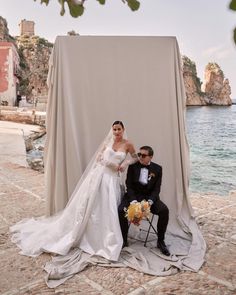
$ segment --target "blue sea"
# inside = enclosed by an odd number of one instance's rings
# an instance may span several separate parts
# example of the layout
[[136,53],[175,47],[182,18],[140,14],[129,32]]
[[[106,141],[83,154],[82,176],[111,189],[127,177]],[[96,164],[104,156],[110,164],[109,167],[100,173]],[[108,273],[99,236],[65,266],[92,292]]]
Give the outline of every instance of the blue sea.
[[188,139],[190,149],[191,171],[190,186],[190,191],[193,192],[205,193],[210,192],[220,195],[228,195],[230,190],[236,190],[236,104],[229,107],[219,106],[212,106],[190,107],[187,108],[187,114],[186,119]]

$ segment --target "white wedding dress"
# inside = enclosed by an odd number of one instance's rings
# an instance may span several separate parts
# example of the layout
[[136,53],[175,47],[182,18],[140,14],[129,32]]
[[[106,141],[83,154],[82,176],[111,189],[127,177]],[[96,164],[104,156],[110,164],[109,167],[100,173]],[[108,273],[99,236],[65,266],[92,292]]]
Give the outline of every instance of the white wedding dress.
[[103,161],[99,161],[91,170],[83,180],[83,181],[75,190],[66,208],[57,215],[50,217],[43,217],[36,219],[25,219],[11,227],[11,231],[13,232],[12,241],[16,243],[21,249],[21,254],[29,256],[37,256],[44,252],[67,255],[72,248],[79,248],[88,254],[101,256],[109,260],[117,261],[121,251],[123,242],[118,215],[118,206],[120,202],[121,195],[120,186],[121,180],[119,174],[112,169],[113,164],[117,165],[124,161],[126,157],[126,153],[121,151],[114,151],[111,147],[107,147],[103,153]]

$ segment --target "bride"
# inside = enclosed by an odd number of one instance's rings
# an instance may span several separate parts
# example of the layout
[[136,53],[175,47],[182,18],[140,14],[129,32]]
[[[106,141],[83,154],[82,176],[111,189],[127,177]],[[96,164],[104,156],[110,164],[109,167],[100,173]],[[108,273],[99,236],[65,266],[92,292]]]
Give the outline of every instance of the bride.
[[[138,161],[133,144],[125,138],[125,129],[122,121],[115,121],[109,133],[96,153],[76,187],[65,209],[55,215],[50,217],[46,217],[26,219],[21,221],[10,228],[13,233],[12,240],[21,250],[21,254],[34,257],[46,252],[62,255],[67,255],[71,249],[78,248],[91,255],[97,255],[113,261],[117,261],[121,251],[123,242],[118,215],[118,206],[120,202],[121,194],[121,175],[129,164]],[[127,154],[131,154],[131,159],[127,160]]]

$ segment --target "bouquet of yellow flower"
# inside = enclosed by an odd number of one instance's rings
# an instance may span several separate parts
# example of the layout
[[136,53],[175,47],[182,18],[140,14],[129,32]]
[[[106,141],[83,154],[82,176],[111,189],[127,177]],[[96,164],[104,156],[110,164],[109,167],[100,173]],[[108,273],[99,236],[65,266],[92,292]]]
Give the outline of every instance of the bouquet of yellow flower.
[[139,226],[142,219],[148,218],[150,214],[150,205],[147,201],[143,200],[140,202],[133,203],[129,205],[128,209],[125,209],[126,214],[125,215],[129,222]]

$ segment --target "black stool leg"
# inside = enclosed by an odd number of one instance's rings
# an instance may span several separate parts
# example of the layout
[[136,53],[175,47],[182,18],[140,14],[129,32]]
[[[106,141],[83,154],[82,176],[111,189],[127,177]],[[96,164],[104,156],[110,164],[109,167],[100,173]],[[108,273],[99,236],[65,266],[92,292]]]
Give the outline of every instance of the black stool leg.
[[150,232],[151,228],[153,229],[153,230],[156,234],[157,236],[157,231],[156,230],[153,226],[152,224],[154,216],[154,213],[151,218],[151,221],[148,217],[147,220],[149,222],[149,226],[147,232],[146,238],[144,244],[145,248],[146,246]]

